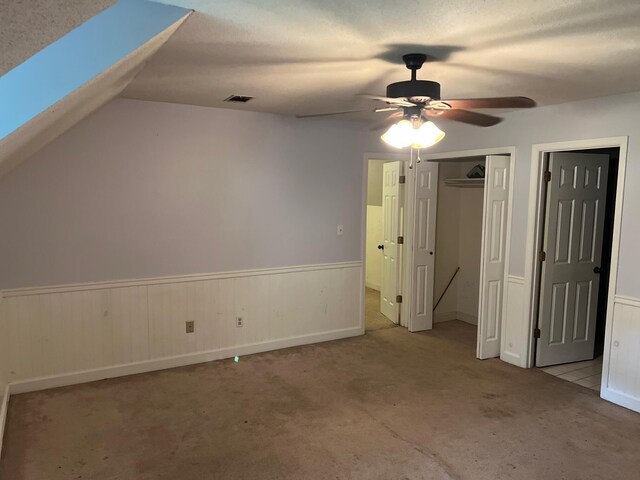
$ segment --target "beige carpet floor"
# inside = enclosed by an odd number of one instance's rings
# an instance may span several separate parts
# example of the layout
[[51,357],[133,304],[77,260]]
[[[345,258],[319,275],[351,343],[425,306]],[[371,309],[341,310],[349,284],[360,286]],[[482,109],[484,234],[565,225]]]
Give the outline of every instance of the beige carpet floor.
[[370,288],[366,288],[365,301],[365,331],[372,331],[389,328],[398,327],[380,312],[380,292]]

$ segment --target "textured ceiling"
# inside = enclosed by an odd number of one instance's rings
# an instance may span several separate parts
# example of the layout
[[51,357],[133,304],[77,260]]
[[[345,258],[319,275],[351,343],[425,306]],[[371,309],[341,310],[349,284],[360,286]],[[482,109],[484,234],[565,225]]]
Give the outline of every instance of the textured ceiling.
[[29,58],[87,20],[113,4],[117,0],[0,0],[0,76]]
[[[441,60],[424,66],[418,77],[440,81],[444,98],[519,95],[531,96],[542,105],[640,90],[640,3],[636,0],[619,1],[585,0],[450,0],[444,1],[386,0],[220,0],[215,2],[192,0],[162,0],[166,2],[195,9],[197,13],[172,37],[124,92],[124,96],[133,98],[264,111],[287,114],[305,114],[373,106],[373,102],[353,97],[357,93],[384,94],[385,84],[408,78],[409,72],[399,63],[401,54],[416,51],[427,53]],[[252,95],[257,99],[238,107],[221,101],[230,94]]]

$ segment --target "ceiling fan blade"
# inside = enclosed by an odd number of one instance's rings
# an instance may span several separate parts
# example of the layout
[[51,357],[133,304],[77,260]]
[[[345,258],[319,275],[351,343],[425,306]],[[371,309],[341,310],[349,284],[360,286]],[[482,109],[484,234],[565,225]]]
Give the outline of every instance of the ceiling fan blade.
[[536,106],[536,102],[528,97],[517,96],[515,97],[503,97],[487,98],[465,99],[452,99],[440,100],[449,105],[454,109],[473,109],[496,108],[531,108]]
[[375,112],[377,110],[351,110],[353,111],[348,111],[334,112],[314,114],[301,115],[297,115],[294,117],[299,118],[304,118],[321,117],[328,116],[341,115],[353,113],[371,112]]
[[359,96],[371,99],[385,102],[393,105],[411,107],[415,106],[415,104],[409,101],[405,98],[393,98],[381,96],[365,94],[359,94]]
[[398,121],[403,117],[404,113],[403,111],[398,111],[388,116],[383,120],[373,125],[370,129],[370,131],[375,131],[383,129]]
[[387,107],[376,108],[374,111],[377,113],[381,112],[396,111],[400,110],[403,107],[397,106],[391,106]]
[[446,119],[483,127],[487,127],[495,125],[501,122],[502,118],[475,112],[464,110],[453,109],[447,110],[432,110],[424,109],[426,114],[432,117],[442,118]]

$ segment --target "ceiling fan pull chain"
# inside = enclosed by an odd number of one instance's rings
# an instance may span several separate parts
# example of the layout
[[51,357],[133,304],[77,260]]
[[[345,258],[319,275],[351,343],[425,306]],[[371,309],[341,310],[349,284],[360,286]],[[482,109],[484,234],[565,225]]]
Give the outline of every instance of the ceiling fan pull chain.
[[410,158],[409,169],[413,169],[413,147],[411,147],[410,150]]

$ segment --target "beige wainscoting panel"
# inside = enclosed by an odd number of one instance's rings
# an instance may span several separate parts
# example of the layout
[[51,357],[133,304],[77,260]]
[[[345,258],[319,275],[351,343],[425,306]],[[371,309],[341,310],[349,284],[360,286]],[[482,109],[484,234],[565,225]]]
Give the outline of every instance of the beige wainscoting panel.
[[[5,345],[0,383],[9,383],[13,393],[187,364],[361,334],[362,330],[360,314],[361,262],[343,263],[176,277],[167,277],[121,282],[75,285],[5,291],[0,306],[0,327]],[[195,333],[186,333],[186,321],[194,321]],[[242,327],[236,327],[237,317],[242,317]]]
[[640,412],[640,299],[616,296],[614,309],[612,318],[610,319],[611,325],[607,325],[607,335],[604,355],[601,397],[636,411]]
[[502,325],[501,351],[500,358],[504,361],[522,367],[526,367],[526,345],[523,339],[527,339],[526,330],[527,320],[524,309],[524,299],[525,293],[524,278],[508,275],[505,290],[505,310]]

